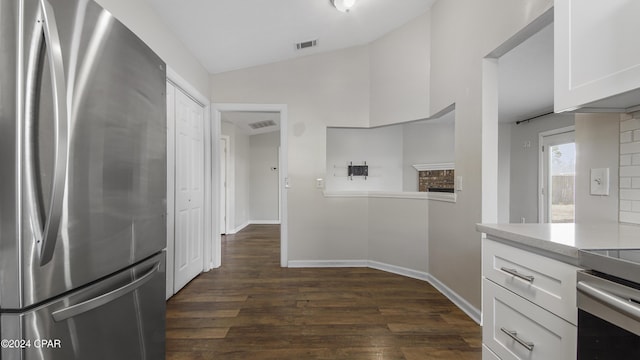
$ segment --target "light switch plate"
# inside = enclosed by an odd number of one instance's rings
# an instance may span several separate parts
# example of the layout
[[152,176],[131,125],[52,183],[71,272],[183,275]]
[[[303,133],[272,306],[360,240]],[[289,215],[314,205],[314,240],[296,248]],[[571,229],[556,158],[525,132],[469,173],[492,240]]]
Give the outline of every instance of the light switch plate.
[[590,193],[592,195],[605,196],[609,196],[609,168],[595,168],[591,170]]

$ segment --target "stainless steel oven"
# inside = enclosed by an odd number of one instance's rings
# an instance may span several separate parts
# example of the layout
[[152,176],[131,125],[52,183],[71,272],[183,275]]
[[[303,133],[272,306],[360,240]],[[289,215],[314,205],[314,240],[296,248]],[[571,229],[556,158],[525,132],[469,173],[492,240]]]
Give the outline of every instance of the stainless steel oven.
[[580,266],[588,270],[578,272],[577,280],[578,334],[578,343],[577,356],[578,360],[627,359],[640,359],[640,250],[630,249],[622,250],[588,250],[580,251]]

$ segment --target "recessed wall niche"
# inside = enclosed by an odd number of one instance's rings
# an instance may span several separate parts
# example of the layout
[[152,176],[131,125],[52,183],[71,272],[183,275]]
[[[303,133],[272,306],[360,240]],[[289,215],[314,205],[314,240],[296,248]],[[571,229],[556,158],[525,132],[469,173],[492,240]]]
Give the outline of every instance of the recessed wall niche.
[[[328,127],[327,131],[325,191],[377,191],[400,192],[419,192],[418,170],[414,168],[416,164],[453,164],[455,156],[455,116],[453,110],[440,117],[371,128]],[[367,163],[367,176],[349,176],[349,165],[361,165]],[[437,186],[445,186],[442,179]],[[454,178],[448,172],[446,178]]]
[[454,193],[454,169],[448,170],[426,170],[418,172],[419,192],[439,192]]

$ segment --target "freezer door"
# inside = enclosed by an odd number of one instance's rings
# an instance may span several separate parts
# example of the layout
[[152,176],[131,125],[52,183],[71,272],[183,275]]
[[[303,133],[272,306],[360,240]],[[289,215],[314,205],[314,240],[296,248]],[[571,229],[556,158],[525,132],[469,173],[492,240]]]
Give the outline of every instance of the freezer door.
[[2,345],[0,349],[0,359],[5,360],[61,360],[86,359],[103,360],[123,359],[156,360],[165,358],[165,302],[164,298],[165,278],[165,254],[161,253],[136,266],[73,293],[65,297],[23,313],[1,313],[1,321]]
[[[19,60],[21,69],[18,92],[22,94],[23,112],[14,133],[1,131],[0,147],[16,143],[18,163],[3,159],[2,169],[17,169],[21,181],[10,188],[12,179],[3,179],[9,186],[1,189],[3,199],[17,193],[20,199],[9,202],[7,212],[18,212],[21,218],[15,221],[20,227],[11,234],[11,222],[6,235],[4,218],[0,228],[3,232],[0,241],[0,309],[22,309],[84,285],[131,265],[163,249],[166,243],[166,73],[164,63],[141,40],[92,0],[23,0],[23,34]],[[15,14],[11,0],[0,5],[11,11],[1,11],[3,32],[6,19]]]

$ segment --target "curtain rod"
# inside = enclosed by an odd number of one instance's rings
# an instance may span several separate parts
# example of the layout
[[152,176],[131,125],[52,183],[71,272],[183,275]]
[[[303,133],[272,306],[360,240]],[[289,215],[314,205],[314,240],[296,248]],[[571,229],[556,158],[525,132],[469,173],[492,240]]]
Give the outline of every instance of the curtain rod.
[[528,121],[533,120],[537,118],[549,115],[554,113],[553,111],[551,112],[545,113],[540,115],[529,118],[524,120],[516,121],[515,124],[518,125],[521,123],[526,122],[530,122]]

